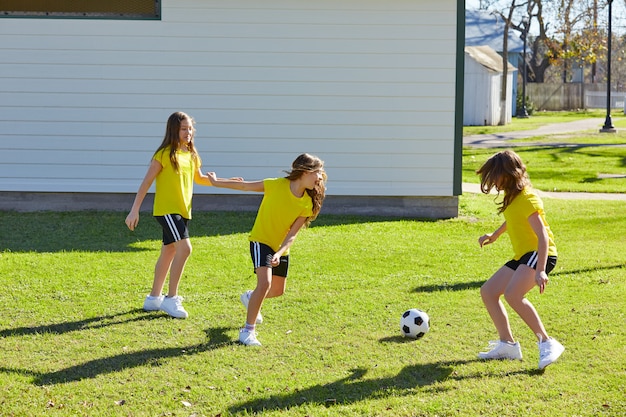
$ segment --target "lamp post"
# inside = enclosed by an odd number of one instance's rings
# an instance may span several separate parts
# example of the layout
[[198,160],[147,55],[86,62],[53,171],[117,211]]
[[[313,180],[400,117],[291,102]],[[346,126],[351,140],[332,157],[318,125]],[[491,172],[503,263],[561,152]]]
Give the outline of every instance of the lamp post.
[[612,44],[611,40],[612,36],[612,4],[613,0],[608,0],[608,23],[607,62],[607,100],[606,109],[607,113],[604,125],[600,131],[604,133],[612,133],[617,132],[612,123],[611,114],[611,52]]
[[521,118],[527,118],[529,117],[526,106],[526,92],[527,70],[526,52],[527,42],[527,38],[529,25],[529,21],[528,16],[523,16],[522,23],[524,27],[523,34],[523,60],[522,83],[522,107],[517,109],[516,117]]

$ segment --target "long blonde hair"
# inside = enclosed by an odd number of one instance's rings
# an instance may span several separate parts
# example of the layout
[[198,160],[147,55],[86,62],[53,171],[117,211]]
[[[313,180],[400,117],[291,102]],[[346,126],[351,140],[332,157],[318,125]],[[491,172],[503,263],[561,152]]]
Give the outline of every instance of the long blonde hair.
[[502,213],[521,192],[525,188],[531,186],[530,180],[525,166],[518,154],[511,150],[505,150],[495,154],[488,159],[476,172],[481,178],[481,191],[486,194],[490,192],[492,188],[496,188],[498,192],[503,191],[504,195],[502,202],[498,203],[500,206],[498,212]]
[[165,135],[161,144],[155,152],[153,156],[169,147],[169,158],[176,172],[180,171],[177,156],[177,152],[180,148],[180,127],[183,120],[188,120],[193,127],[192,138],[188,145],[191,155],[197,166],[201,166],[201,160],[194,143],[196,129],[195,128],[195,120],[190,116],[182,112],[174,112],[169,117],[167,122]]
[[287,176],[285,177],[291,181],[299,179],[304,173],[308,172],[319,171],[322,176],[322,181],[316,184],[315,188],[305,190],[311,198],[313,204],[312,209],[313,214],[307,219],[306,226],[310,225],[311,222],[316,219],[321,209],[325,196],[327,176],[324,170],[324,162],[316,156],[305,153],[298,156],[292,163],[291,171],[287,171]]

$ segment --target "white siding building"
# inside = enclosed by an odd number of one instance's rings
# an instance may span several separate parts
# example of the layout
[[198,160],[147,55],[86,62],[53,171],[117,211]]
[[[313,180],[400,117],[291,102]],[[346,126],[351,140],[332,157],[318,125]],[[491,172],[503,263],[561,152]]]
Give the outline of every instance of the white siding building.
[[[463,0],[321,0],[161,0],[161,19],[141,20],[0,17],[0,210],[99,208],[128,210],[153,154],[163,138],[167,117],[175,110],[185,111],[197,120],[196,142],[206,171],[252,179],[280,176],[300,152],[317,154],[325,161],[329,178],[328,197],[323,212],[395,214],[419,217],[456,217],[461,183],[463,60],[464,8]],[[238,206],[238,192],[195,186],[194,208],[256,208],[256,203]],[[142,209],[152,209],[147,199]]]

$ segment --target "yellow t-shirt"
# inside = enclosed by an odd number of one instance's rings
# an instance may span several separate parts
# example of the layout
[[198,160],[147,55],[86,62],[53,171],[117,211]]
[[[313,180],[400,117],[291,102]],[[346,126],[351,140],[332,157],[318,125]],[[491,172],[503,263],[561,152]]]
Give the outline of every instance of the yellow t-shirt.
[[193,189],[195,166],[195,161],[190,152],[177,151],[177,156],[179,168],[178,173],[174,168],[169,158],[170,147],[156,153],[153,159],[157,160],[161,164],[163,168],[156,177],[156,187],[153,210],[153,216],[162,216],[168,214],[178,214],[187,219],[191,219]]
[[[255,222],[249,236],[249,240],[259,242],[268,245],[275,251],[277,251],[295,220],[299,217],[308,217],[312,216],[312,200],[306,192],[301,198],[294,196],[290,189],[290,181],[285,178],[271,178],[264,180],[264,196],[257,214]],[[288,255],[288,251],[284,254]]]
[[548,253],[549,256],[557,256],[557,249],[555,243],[553,234],[546,220],[542,201],[534,191],[527,187],[513,200],[503,213],[506,222],[506,226],[513,248],[515,261],[519,259],[525,254],[534,251],[538,250],[538,239],[528,221],[528,217],[537,211],[547,231],[549,240]]

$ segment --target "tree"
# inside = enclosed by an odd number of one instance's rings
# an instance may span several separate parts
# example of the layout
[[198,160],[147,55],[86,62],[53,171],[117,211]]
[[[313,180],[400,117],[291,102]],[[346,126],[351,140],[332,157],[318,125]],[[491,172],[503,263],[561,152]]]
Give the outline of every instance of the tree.
[[482,0],[481,7],[492,9],[500,15],[508,26],[522,34],[524,29],[521,24],[522,16],[527,15],[535,28],[528,37],[529,54],[528,69],[528,81],[541,83],[546,81],[549,69],[553,67],[559,70],[561,81],[570,82],[572,65],[578,65],[585,63],[592,65],[592,81],[596,81],[596,71],[593,65],[601,58],[605,42],[600,28],[602,18],[599,12],[606,8],[608,0],[527,0],[523,3],[518,0]]
[[581,65],[584,63],[595,63],[597,59],[597,53],[603,41],[599,36],[597,21],[598,15],[598,0],[561,0],[557,11],[561,22],[556,34],[560,39],[561,43],[560,53],[556,57],[554,65],[560,66],[562,73],[562,82],[566,83],[571,81],[571,77],[568,72],[571,70],[573,65]]
[[545,72],[552,63],[554,57],[558,56],[560,49],[560,45],[552,40],[548,35],[549,25],[544,18],[544,6],[542,0],[527,0],[523,2],[518,2],[518,0],[485,0],[483,4],[481,0],[481,7],[489,8],[501,16],[506,26],[503,37],[504,62],[508,62],[508,51],[506,46],[508,38],[507,36],[509,27],[523,34],[525,29],[521,23],[525,15],[528,19],[528,25],[534,20],[539,27],[539,34],[534,36],[529,36],[528,43],[530,59],[528,61],[528,81],[532,80],[538,82],[543,82]]
[[[503,42],[502,63],[502,67],[503,71],[501,80],[500,103],[500,118],[499,125],[505,125],[507,121],[506,118],[506,106],[508,86],[507,84],[508,80],[508,35],[509,31],[512,12],[510,10],[508,18],[507,18],[502,15],[502,17],[505,23],[504,29]],[[513,0],[512,9],[515,4],[515,0]]]
[[504,22],[503,40],[502,49],[502,61],[503,73],[501,82],[500,103],[500,118],[499,125],[506,125],[506,111],[508,72],[508,44],[509,30],[514,24],[512,23],[516,10],[521,6],[529,7],[531,1],[524,2],[520,4],[516,4],[516,0],[513,0],[506,12],[506,16],[503,12],[498,12]]
[[529,69],[529,81],[541,83],[545,82],[545,74],[547,70],[556,60],[560,53],[560,44],[548,35],[549,28],[549,24],[544,17],[544,0],[532,0],[534,4],[530,10],[535,11],[529,16],[537,22],[539,33],[533,40],[530,47],[531,53],[531,58],[528,63]]

